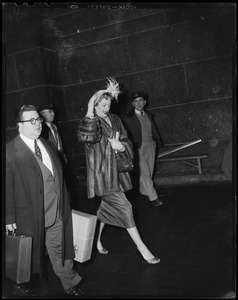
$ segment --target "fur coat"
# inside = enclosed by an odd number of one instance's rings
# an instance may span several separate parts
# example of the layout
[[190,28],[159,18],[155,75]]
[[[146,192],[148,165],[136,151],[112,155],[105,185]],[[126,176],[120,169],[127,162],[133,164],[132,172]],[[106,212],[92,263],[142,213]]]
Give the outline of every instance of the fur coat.
[[107,195],[111,193],[122,191],[124,192],[128,190],[132,189],[132,185],[129,173],[119,173],[117,170],[115,152],[112,148],[108,138],[115,138],[117,131],[120,135],[119,138],[120,142],[124,145],[133,157],[132,143],[129,139],[126,131],[120,119],[117,115],[109,113],[108,116],[111,122],[112,128],[103,118],[96,116],[92,119],[85,117],[80,120],[77,131],[78,139],[85,144],[85,149],[87,168],[87,186],[88,198],[92,198],[96,195],[101,196]]

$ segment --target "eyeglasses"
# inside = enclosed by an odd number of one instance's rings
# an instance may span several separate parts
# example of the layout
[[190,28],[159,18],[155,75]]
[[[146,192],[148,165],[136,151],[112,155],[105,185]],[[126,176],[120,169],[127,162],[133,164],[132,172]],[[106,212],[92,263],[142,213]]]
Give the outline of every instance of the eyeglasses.
[[38,117],[37,119],[33,118],[29,120],[22,121],[18,121],[22,123],[25,122],[29,122],[33,125],[37,124],[36,123],[37,120],[40,124],[43,120],[43,118]]

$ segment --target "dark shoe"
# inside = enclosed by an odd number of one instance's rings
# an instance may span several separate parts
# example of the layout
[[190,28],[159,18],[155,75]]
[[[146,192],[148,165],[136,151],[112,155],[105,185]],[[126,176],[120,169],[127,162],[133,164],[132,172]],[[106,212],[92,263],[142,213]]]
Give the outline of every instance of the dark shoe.
[[80,284],[81,286],[81,282],[75,286],[72,287],[66,291],[66,294],[69,296],[77,297],[78,295],[78,297],[86,294],[85,293],[85,292],[80,289],[79,286]]
[[160,198],[158,198],[155,200],[150,202],[155,206],[160,206],[164,203],[158,199]]
[[47,295],[48,291],[48,285],[46,279],[39,279],[36,283],[35,281],[34,288],[34,289],[39,296],[41,297],[45,297]]
[[27,283],[17,284],[13,283],[13,292],[14,296],[29,297],[36,297],[39,295],[33,291],[30,286],[29,283]]
[[149,264],[158,264],[160,261],[160,259],[155,257],[151,258],[153,259],[148,259],[146,260],[142,255],[138,249],[137,248],[137,253],[142,260],[142,262],[145,262]]
[[139,200],[149,200],[149,197],[146,195],[139,193],[138,196]]

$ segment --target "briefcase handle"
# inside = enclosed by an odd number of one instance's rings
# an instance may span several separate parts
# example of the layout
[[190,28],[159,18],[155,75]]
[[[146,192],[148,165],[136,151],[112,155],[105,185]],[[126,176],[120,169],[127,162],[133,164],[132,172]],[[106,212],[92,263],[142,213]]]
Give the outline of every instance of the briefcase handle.
[[[12,231],[6,230],[6,235],[12,236],[16,237],[16,236],[20,238],[25,238],[26,236],[25,235],[21,235],[17,236],[16,232]],[[10,231],[10,235],[9,233]]]

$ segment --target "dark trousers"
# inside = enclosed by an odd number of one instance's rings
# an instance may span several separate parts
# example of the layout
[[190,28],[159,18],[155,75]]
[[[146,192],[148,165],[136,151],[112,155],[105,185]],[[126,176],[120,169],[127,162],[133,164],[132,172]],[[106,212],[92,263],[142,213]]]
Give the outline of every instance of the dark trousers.
[[57,219],[55,223],[50,227],[45,229],[46,235],[46,241],[45,239],[46,247],[47,251],[55,273],[60,279],[63,287],[65,291],[70,288],[78,284],[82,279],[77,272],[73,270],[73,260],[71,259],[65,260],[65,263],[63,267],[62,264],[61,260],[62,250],[62,231],[63,229],[62,224],[62,220],[58,219]]

